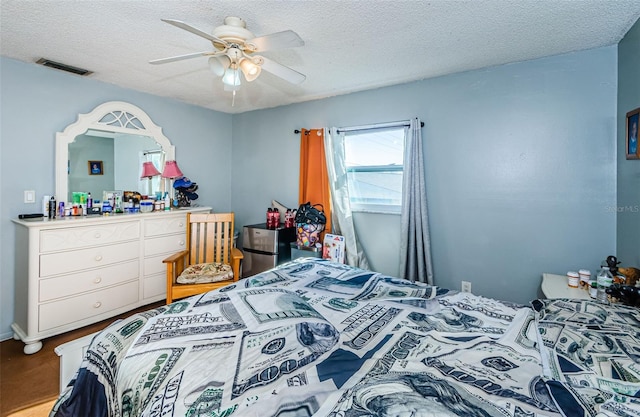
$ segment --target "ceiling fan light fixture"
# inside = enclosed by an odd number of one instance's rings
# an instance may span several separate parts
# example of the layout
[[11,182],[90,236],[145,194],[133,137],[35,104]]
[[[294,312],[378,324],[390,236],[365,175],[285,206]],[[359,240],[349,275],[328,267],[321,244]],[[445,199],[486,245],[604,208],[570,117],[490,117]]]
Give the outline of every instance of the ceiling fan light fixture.
[[220,77],[224,75],[226,70],[228,69],[231,63],[230,59],[225,55],[221,56],[214,56],[209,58],[208,62],[210,70],[216,75]]
[[231,87],[236,87],[235,90],[237,90],[241,84],[240,75],[240,71],[236,68],[230,67],[226,69],[222,79],[222,81],[225,85],[225,90],[227,90],[226,86]]
[[257,65],[250,60],[245,58],[240,63],[240,67],[247,81],[250,82],[256,79],[260,75],[261,71],[261,66]]

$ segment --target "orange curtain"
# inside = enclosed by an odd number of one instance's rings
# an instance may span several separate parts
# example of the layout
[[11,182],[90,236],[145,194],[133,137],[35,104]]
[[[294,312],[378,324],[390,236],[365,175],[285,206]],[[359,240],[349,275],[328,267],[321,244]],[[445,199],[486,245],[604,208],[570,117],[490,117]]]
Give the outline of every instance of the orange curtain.
[[327,221],[324,232],[331,233],[331,204],[329,182],[324,147],[324,129],[302,129],[301,134],[299,204],[310,202],[313,204],[322,204]]

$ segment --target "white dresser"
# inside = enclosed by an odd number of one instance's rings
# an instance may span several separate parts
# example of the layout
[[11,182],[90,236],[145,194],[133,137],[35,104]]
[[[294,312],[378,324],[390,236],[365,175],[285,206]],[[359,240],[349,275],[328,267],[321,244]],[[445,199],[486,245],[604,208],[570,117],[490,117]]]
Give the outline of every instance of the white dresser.
[[166,276],[162,259],[186,247],[186,212],[211,212],[210,206],[186,209],[140,214],[59,219],[55,220],[13,220],[16,225],[15,321],[12,325],[14,337],[25,342],[24,353],[31,354],[41,350],[42,339],[94,323],[144,305],[164,299],[166,294]]

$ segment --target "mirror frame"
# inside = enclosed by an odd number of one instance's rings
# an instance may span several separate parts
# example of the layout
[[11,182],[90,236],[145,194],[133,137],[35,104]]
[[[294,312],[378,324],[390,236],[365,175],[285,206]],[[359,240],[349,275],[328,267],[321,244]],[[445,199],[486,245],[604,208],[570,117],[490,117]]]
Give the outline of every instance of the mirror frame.
[[65,201],[68,197],[68,164],[69,156],[68,145],[76,140],[77,136],[86,133],[89,129],[107,132],[138,135],[151,137],[160,145],[165,153],[165,160],[175,160],[175,148],[162,132],[162,128],[156,125],[142,109],[130,103],[119,101],[112,101],[101,104],[89,113],[79,114],[76,122],[68,126],[61,132],[56,132],[55,161],[56,195],[58,200]]

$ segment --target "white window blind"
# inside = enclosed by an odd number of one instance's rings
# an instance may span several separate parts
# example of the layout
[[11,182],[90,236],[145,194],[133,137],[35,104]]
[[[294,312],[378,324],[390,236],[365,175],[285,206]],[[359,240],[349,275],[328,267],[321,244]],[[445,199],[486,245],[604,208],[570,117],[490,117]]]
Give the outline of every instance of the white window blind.
[[351,208],[354,211],[364,211],[388,213],[400,213],[402,198],[403,160],[405,137],[407,126],[401,122],[391,126],[389,124],[359,128],[351,128],[343,130],[345,149],[345,162]]

